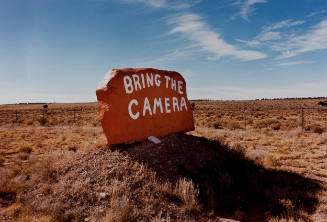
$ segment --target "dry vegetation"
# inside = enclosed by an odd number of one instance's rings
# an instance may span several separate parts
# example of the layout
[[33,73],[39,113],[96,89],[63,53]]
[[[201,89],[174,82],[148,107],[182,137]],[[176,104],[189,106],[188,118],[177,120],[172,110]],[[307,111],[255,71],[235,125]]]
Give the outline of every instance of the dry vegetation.
[[[0,221],[176,221],[222,221],[226,218],[242,221],[265,221],[269,222],[296,221],[327,221],[327,111],[317,103],[321,100],[306,100],[225,101],[193,101],[196,130],[186,135],[173,135],[163,138],[162,144],[156,145],[148,142],[108,148],[98,118],[96,104],[49,104],[45,110],[42,104],[28,105],[0,105]],[[304,110],[304,122],[302,130],[302,108],[316,108]]]

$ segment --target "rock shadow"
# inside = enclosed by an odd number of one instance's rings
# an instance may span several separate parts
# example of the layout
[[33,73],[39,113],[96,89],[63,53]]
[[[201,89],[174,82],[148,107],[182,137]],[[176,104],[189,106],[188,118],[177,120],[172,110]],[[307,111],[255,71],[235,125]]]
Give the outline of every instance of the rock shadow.
[[125,152],[135,160],[145,164],[150,168],[156,172],[158,178],[164,181],[169,181],[174,182],[180,178],[184,177],[192,180],[199,189],[199,199],[207,211],[214,210],[215,215],[227,218],[236,219],[243,221],[266,221],[271,217],[279,216],[297,220],[301,219],[308,220],[304,215],[310,215],[315,211],[318,201],[316,196],[321,187],[318,181],[306,178],[294,173],[266,169],[256,164],[252,161],[248,159],[240,152],[231,149],[223,145],[216,141],[209,140],[205,138],[182,134],[174,134],[163,138],[161,143],[157,145],[147,141],[135,144],[114,146],[111,149]]

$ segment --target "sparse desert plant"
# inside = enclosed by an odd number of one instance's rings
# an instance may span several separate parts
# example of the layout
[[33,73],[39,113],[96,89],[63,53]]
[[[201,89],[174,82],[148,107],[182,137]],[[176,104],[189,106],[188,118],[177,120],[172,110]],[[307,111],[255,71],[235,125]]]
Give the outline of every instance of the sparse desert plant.
[[191,103],[192,110],[195,110],[195,103]]
[[162,215],[162,211],[160,211],[160,213],[149,221],[154,222],[171,222],[171,219],[168,213],[166,216],[164,216]]
[[0,167],[4,164],[5,160],[4,156],[0,154]]
[[272,156],[274,155],[269,154],[267,155],[265,155],[263,159],[263,166],[264,166],[269,168],[274,167],[278,165],[278,161],[277,163],[276,157]]
[[273,130],[279,130],[281,126],[282,125],[278,122],[274,122],[276,123],[273,123],[270,125]]
[[246,118],[246,123],[251,125],[252,123],[253,125],[253,118],[249,117]]
[[37,121],[41,124],[39,125],[43,125],[42,126],[46,125],[47,121],[47,119],[43,117],[42,117]]
[[108,213],[104,219],[104,222],[130,222],[135,221],[138,215],[138,213],[137,208],[134,208],[129,199],[126,195],[121,196],[123,197],[115,197],[111,199],[109,212]]
[[324,131],[324,130],[321,126],[317,124],[317,126],[316,124],[313,128],[313,132],[316,133],[322,134]]
[[234,130],[238,129],[242,129],[241,125],[239,124],[240,123],[234,120],[228,120],[226,126],[228,129]]
[[184,178],[180,178],[182,179],[179,179],[176,185],[175,190],[176,194],[182,199],[185,205],[186,206],[184,206],[187,213],[192,214],[197,212],[200,211],[200,207],[198,201],[199,190],[196,188],[192,181],[187,180]]
[[55,126],[59,124],[58,118],[54,117],[55,118],[51,118],[50,124],[53,126]]
[[213,128],[218,129],[223,129],[223,124],[221,120],[217,120],[212,123]]
[[325,130],[318,124],[312,124],[305,127],[306,132],[307,131],[310,131],[314,133],[322,134]]
[[29,146],[24,146],[20,148],[20,152],[22,152],[30,154],[31,153],[33,149]]
[[78,148],[75,146],[69,146],[68,149],[70,151],[76,152]]
[[60,160],[60,155],[56,154],[55,156],[55,154],[51,156],[44,156],[35,162],[28,168],[24,170],[25,173],[29,175],[33,175],[38,182],[37,183],[41,182],[45,182],[47,184],[55,180],[57,176],[58,172],[55,162]]
[[280,125],[281,125],[279,121],[275,119],[266,119],[262,120],[254,124],[254,127],[257,128],[266,128],[270,127],[275,130],[279,130],[277,128],[279,127],[280,129]]
[[320,101],[319,100],[318,105],[323,106],[327,106],[327,101]]

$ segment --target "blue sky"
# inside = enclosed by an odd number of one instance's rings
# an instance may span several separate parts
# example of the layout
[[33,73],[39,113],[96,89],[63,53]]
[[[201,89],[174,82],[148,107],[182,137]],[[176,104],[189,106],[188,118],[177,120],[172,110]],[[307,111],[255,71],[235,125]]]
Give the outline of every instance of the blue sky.
[[327,0],[162,0],[0,0],[0,103],[35,102],[87,102],[96,100],[95,91],[99,82],[111,68],[146,67],[178,71],[186,78],[189,98],[194,99],[204,98],[215,99],[245,99],[289,97],[327,96]]

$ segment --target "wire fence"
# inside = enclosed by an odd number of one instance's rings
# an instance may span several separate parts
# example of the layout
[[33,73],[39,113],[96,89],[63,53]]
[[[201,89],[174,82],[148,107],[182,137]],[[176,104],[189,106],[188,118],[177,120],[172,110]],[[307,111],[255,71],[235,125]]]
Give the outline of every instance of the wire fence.
[[[195,113],[195,119],[203,119],[203,116],[206,116],[205,120],[209,123],[213,123],[218,121],[231,120],[237,121],[237,123],[241,126],[237,128],[247,129],[248,126],[257,126],[263,123],[267,123],[269,126],[269,120],[272,125],[274,123],[279,130],[278,123],[283,123],[284,128],[293,128],[300,127],[304,130],[308,130],[315,125],[315,127],[320,127],[327,131],[327,108],[302,107],[292,108],[279,108],[275,107],[255,108],[256,107],[248,108],[237,108],[233,109],[214,107],[206,107],[194,106]],[[215,128],[219,128],[219,126],[214,126]],[[257,128],[261,128],[260,126]]]
[[98,120],[97,109],[95,108],[89,109],[91,108],[72,107],[74,108],[50,108],[52,109],[46,108],[40,109],[30,109],[4,110],[0,110],[0,125],[10,124],[14,124],[18,125],[23,124],[32,125],[39,124],[43,126],[60,125],[83,125],[88,121],[92,123],[93,125],[97,125]]
[[[271,118],[275,119],[286,124],[290,124],[294,127],[300,127],[304,130],[307,127],[313,124],[318,124],[327,130],[327,108],[301,108],[281,108],[271,107],[259,108],[255,107],[249,108],[215,108],[208,109],[204,106],[196,105],[193,108],[195,118],[196,120],[201,111],[212,121],[227,118],[237,121],[245,129],[249,126],[253,125],[254,120],[258,122]],[[6,124],[22,124],[33,125],[37,123],[44,126],[59,125],[87,125],[100,126],[98,112],[96,107],[90,108],[81,107],[61,108],[51,108],[45,107],[42,109],[34,109],[0,110],[0,126]]]

